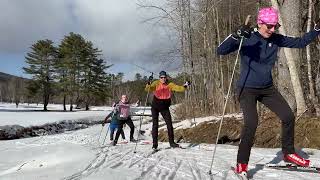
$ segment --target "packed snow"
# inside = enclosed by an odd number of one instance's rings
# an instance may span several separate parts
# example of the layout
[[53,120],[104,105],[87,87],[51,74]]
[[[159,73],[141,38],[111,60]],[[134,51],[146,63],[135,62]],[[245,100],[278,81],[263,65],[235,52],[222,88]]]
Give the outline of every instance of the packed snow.
[[[137,134],[139,126],[140,118],[145,122],[140,128],[146,132],[138,138],[142,141],[139,141],[135,150],[135,143],[124,144],[120,137],[120,143],[116,146],[110,146],[109,135],[105,136],[108,130],[108,126],[95,125],[88,128],[75,131],[70,131],[60,134],[4,141],[0,141],[0,180],[76,180],[80,179],[87,180],[112,180],[151,179],[168,180],[179,179],[184,180],[193,179],[197,180],[208,179],[223,180],[221,179],[235,180],[239,178],[230,169],[236,162],[237,147],[229,145],[218,145],[212,168],[212,175],[208,174],[210,167],[214,145],[210,144],[196,144],[182,143],[181,145],[187,149],[166,149],[170,145],[166,142],[158,144],[161,150],[155,154],[151,154],[151,123],[147,123],[150,117],[138,117],[137,121],[135,121],[136,128],[135,137]],[[253,148],[249,166],[249,173],[252,179],[272,179],[279,180],[286,179],[290,180],[307,179],[320,179],[320,174],[312,173],[287,171],[262,168],[259,164],[279,161],[281,157],[280,149]],[[3,125],[14,124],[31,125],[35,122],[47,123],[62,120],[66,118],[72,118],[66,113],[59,114],[48,112],[33,112],[34,114],[28,114],[27,108],[22,108],[18,113],[14,106],[11,108],[5,105],[8,111],[0,111],[0,121]],[[105,116],[111,110],[103,107],[99,110],[93,110],[86,113],[81,111],[73,112],[73,120],[80,118],[94,117],[93,115]],[[320,162],[320,151],[315,149],[304,149],[298,153],[314,162]],[[15,111],[10,116],[10,120],[15,122],[11,122],[7,119],[8,115],[2,117],[2,113],[10,112],[9,110]],[[212,117],[195,119],[196,122],[212,119]],[[124,128],[127,139],[129,135],[129,127]],[[104,146],[101,144],[106,138]],[[187,127],[187,122],[182,124]],[[19,119],[24,116],[26,119]]]

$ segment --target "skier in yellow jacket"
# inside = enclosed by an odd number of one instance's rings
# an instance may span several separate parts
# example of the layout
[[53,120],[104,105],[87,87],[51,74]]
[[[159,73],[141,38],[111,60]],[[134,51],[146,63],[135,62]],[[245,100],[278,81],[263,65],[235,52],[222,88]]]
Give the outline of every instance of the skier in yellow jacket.
[[159,80],[156,80],[151,83],[153,79],[152,75],[151,77],[150,75],[148,83],[146,86],[145,90],[149,92],[153,92],[154,95],[151,107],[153,125],[152,128],[153,145],[152,149],[157,150],[158,146],[158,132],[159,112],[162,115],[166,123],[168,132],[168,136],[170,145],[170,147],[175,148],[180,146],[178,144],[174,142],[174,135],[172,123],[172,120],[169,108],[171,104],[171,93],[174,92],[184,92],[186,89],[190,84],[189,80],[182,86],[180,86],[168,81],[168,77],[166,72],[162,70],[159,74]]

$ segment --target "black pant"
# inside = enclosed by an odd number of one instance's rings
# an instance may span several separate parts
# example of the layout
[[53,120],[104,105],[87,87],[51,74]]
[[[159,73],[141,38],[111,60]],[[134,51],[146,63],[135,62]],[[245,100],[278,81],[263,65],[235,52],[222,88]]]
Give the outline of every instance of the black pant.
[[120,124],[116,134],[115,141],[116,142],[117,142],[120,135],[121,131],[123,131],[123,125],[126,124],[130,127],[130,140],[133,140],[134,139],[133,134],[134,136],[134,125],[132,120],[130,116],[127,120],[120,120]]
[[175,143],[174,142],[174,134],[173,130],[171,114],[170,115],[169,107],[165,108],[160,108],[152,106],[151,108],[152,116],[152,120],[153,124],[152,127],[152,131],[153,145],[157,147],[158,145],[158,134],[159,118],[159,114],[160,112],[165,121],[167,126],[169,142],[171,144]]
[[244,120],[244,127],[242,128],[241,139],[239,146],[237,160],[238,163],[248,163],[251,149],[253,145],[254,138],[256,130],[258,123],[258,117],[257,110],[256,106],[258,101],[264,104],[280,118],[282,123],[282,149],[283,153],[294,153],[294,134],[295,118],[293,113],[291,109],[288,104],[282,96],[274,86],[269,87],[261,89],[251,88],[238,89],[240,105],[243,112]]

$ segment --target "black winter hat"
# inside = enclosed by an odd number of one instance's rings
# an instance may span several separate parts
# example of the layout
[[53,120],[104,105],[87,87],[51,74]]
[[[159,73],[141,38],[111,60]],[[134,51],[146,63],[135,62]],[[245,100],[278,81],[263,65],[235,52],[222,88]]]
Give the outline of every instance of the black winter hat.
[[159,76],[159,77],[162,76],[167,76],[167,73],[165,71],[160,71]]

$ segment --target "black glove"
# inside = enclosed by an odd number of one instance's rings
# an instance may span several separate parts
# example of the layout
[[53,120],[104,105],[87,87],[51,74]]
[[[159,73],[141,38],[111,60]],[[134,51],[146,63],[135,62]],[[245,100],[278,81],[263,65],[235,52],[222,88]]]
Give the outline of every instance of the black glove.
[[250,38],[252,30],[252,27],[251,29],[250,24],[246,25],[243,25],[238,28],[232,35],[233,37],[237,39],[241,39],[242,37],[246,38]]
[[150,85],[153,79],[153,78],[152,74],[150,77],[149,75],[148,81],[148,85]]
[[190,81],[186,81],[183,86],[186,88],[191,85],[191,82]]
[[151,76],[153,75],[149,76],[148,81],[150,81],[150,83],[153,79],[153,76]]
[[319,31],[320,31],[320,19],[318,19],[315,21],[314,30]]

